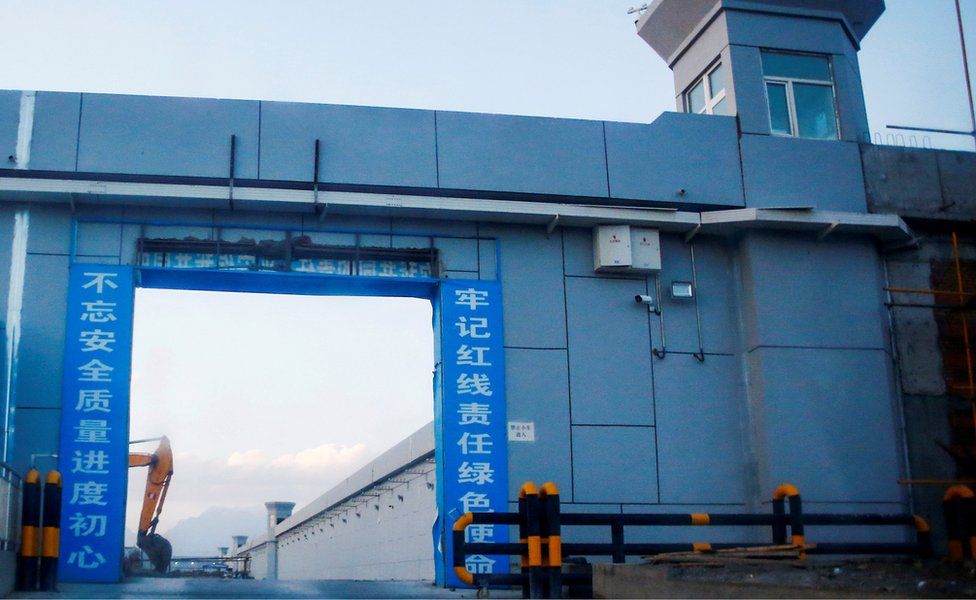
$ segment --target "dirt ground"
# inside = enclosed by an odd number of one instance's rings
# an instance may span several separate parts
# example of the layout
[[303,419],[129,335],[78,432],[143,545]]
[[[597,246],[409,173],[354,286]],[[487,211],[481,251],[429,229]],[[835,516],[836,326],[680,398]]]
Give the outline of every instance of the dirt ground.
[[880,559],[853,560],[759,561],[736,563],[697,565],[643,564],[631,565],[594,565],[594,598],[675,598],[680,597],[703,598],[799,598],[867,597],[884,598],[923,597],[976,597],[976,564],[949,565],[937,560],[923,561]]

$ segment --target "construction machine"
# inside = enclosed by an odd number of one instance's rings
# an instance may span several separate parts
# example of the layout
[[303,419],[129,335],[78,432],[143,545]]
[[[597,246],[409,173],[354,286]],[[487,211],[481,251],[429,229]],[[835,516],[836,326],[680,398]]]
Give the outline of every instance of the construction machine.
[[152,453],[129,452],[129,467],[149,467],[137,535],[137,546],[146,553],[155,571],[159,573],[167,573],[172,556],[172,546],[169,541],[155,532],[173,474],[173,455],[169,440],[166,436],[131,442],[132,444],[159,440],[159,447]]

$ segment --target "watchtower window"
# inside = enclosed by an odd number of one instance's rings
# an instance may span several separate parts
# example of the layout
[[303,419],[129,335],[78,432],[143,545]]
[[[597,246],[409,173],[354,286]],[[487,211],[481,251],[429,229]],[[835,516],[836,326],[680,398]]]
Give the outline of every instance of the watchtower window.
[[779,135],[831,140],[838,139],[838,128],[833,79],[829,60],[825,56],[762,51],[763,72],[772,134]]
[[722,63],[718,63],[713,66],[694,83],[685,94],[685,108],[687,112],[702,114],[727,115],[727,108],[724,71]]

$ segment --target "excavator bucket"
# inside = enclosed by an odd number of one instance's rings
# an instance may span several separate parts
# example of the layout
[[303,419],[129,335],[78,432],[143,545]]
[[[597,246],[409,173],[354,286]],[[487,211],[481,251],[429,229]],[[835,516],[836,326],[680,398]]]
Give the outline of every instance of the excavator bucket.
[[172,545],[167,539],[158,534],[153,533],[151,534],[138,534],[137,546],[146,553],[154,569],[157,573],[164,574],[168,572],[172,555]]

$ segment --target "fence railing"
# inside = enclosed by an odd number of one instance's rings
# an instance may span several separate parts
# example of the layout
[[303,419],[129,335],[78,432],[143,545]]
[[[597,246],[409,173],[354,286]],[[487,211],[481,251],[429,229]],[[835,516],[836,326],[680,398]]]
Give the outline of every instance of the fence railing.
[[[466,513],[455,522],[453,530],[454,551],[453,564],[455,573],[462,582],[480,588],[496,585],[521,585],[526,598],[561,597],[563,585],[592,585],[592,575],[588,573],[563,573],[563,556],[609,556],[614,563],[623,563],[627,556],[645,556],[676,552],[702,553],[727,549],[769,547],[793,550],[799,560],[809,554],[897,554],[927,556],[932,552],[928,523],[920,517],[908,514],[864,514],[804,513],[800,493],[793,485],[783,484],[774,492],[771,514],[724,513],[720,514],[698,513],[683,514],[663,513],[629,514],[561,513],[557,486],[549,482],[540,488],[529,482],[521,487],[517,513]],[[765,543],[635,543],[626,541],[627,526],[689,527],[746,526],[769,528],[771,540]],[[805,526],[909,526],[915,530],[915,542],[899,543],[810,543],[805,534]],[[512,574],[470,573],[465,563],[468,555],[512,555],[521,557],[521,572]],[[465,542],[465,528],[478,524],[517,525],[519,529],[519,543]],[[562,541],[562,526],[610,527],[610,543],[578,543]]]
[[21,500],[22,480],[20,475],[11,467],[4,463],[0,462],[0,550],[9,551],[18,551],[21,533]]

